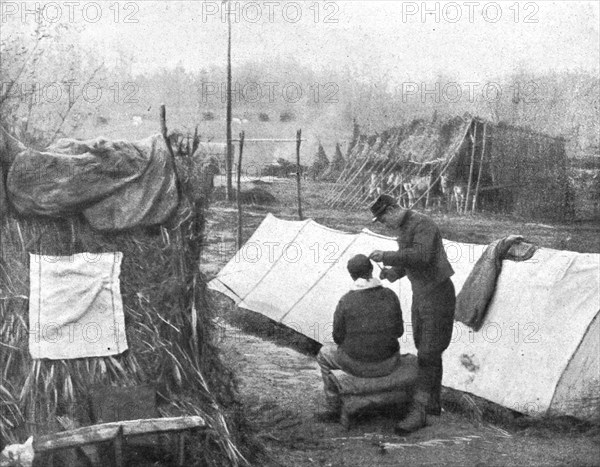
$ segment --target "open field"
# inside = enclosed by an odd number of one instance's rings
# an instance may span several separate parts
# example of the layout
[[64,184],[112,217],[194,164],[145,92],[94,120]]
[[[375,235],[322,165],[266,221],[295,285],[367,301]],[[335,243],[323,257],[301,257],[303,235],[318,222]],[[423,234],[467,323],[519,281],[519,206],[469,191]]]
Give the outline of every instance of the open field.
[[[230,301],[215,293],[213,298],[224,321],[220,343],[225,360],[237,374],[242,402],[256,436],[266,445],[262,465],[300,466],[311,465],[334,466],[413,465],[597,465],[600,452],[600,431],[596,426],[578,424],[571,420],[547,420],[533,422],[506,409],[492,410],[488,407],[481,412],[469,409],[470,400],[451,390],[444,390],[444,411],[441,417],[430,417],[428,427],[408,437],[398,437],[392,433],[397,413],[370,413],[346,433],[340,425],[318,423],[313,416],[322,402],[322,382],[314,357],[320,345],[303,336],[282,328],[256,314],[236,309]],[[600,227],[597,223],[548,225],[486,214],[459,216],[454,213],[432,212],[446,238],[463,242],[488,243],[509,234],[519,234],[541,246],[575,251],[600,253]],[[221,200],[222,192],[218,189],[209,213],[203,268],[210,280],[235,253],[236,207]],[[329,227],[355,233],[366,227],[384,233],[379,227],[370,223],[368,208],[351,212],[329,210],[322,203],[331,185],[303,180],[303,214]],[[268,212],[289,220],[297,219],[295,180],[274,180],[272,184],[259,184],[280,201],[274,206],[244,206],[244,239],[248,239]]]
[[[524,236],[526,240],[544,247],[582,252],[600,253],[600,223],[591,221],[585,222],[549,224],[530,221],[509,216],[489,213],[478,213],[474,215],[459,215],[454,212],[447,213],[440,210],[433,210],[428,212],[438,224],[445,238],[456,241],[486,244],[510,234],[516,234]],[[366,227],[378,233],[385,233],[381,225],[370,223],[371,217],[367,206],[349,211],[328,209],[324,204],[326,196],[333,184],[302,179],[303,215],[329,227],[347,232],[356,233]],[[298,220],[297,209],[296,184],[295,179],[284,180],[278,179],[259,186],[274,195],[279,202],[272,206],[249,206],[245,207],[244,230],[244,239],[248,238],[261,221],[267,211],[279,217],[290,220]],[[236,209],[235,205],[229,206],[223,202],[222,189],[215,193],[213,206],[216,211],[225,215],[229,207],[233,213]],[[223,220],[215,219],[214,230],[220,232],[224,230]],[[253,184],[249,183],[243,186],[243,190],[251,188]],[[231,225],[231,235],[235,230],[235,226]],[[209,229],[209,236],[216,233]]]
[[[351,123],[345,122],[337,116],[325,112],[298,116],[293,121],[281,122],[276,114],[272,113],[272,120],[267,122],[258,121],[255,117],[240,123],[237,118],[232,125],[232,138],[238,138],[240,132],[244,130],[246,139],[291,139],[290,143],[246,142],[244,149],[245,166],[248,173],[255,173],[265,166],[280,158],[295,160],[295,145],[296,131],[301,128],[303,137],[302,152],[303,164],[310,164],[320,142],[324,147],[329,158],[333,157],[336,143],[340,143],[343,149],[353,134]],[[149,106],[149,110],[145,108],[125,113],[114,112],[106,116],[106,124],[99,125],[90,118],[70,136],[82,139],[89,139],[101,136],[111,139],[124,139],[133,140],[145,138],[160,131],[157,107]],[[202,141],[225,142],[225,120],[203,121],[201,113],[167,107],[167,124],[170,131],[176,131],[192,135],[197,125]],[[134,114],[140,119],[136,125],[131,121]],[[236,143],[235,154],[239,150]]]

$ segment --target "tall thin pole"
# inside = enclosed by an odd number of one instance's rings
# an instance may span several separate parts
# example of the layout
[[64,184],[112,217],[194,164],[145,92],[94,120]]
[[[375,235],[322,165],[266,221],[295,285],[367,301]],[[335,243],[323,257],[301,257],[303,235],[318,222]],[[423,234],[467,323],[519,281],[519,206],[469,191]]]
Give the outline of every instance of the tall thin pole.
[[237,237],[237,247],[239,250],[242,246],[243,238],[243,217],[242,206],[241,185],[242,163],[243,150],[245,133],[242,131],[239,136],[239,151],[237,171],[237,204],[238,214]]
[[474,126],[472,136],[472,148],[470,166],[466,197],[464,206],[463,213],[467,213],[469,205],[469,199],[471,191],[471,187],[473,179],[473,175],[475,155],[476,147],[477,139],[476,141],[477,135],[477,122],[478,121],[474,120]]
[[477,201],[480,188],[480,185],[482,174],[486,144],[486,129],[487,123],[484,123],[483,132],[482,151],[481,149],[480,163],[475,191],[473,199],[472,211],[475,211],[477,206]]
[[172,147],[168,138],[168,131],[166,123],[166,109],[165,104],[161,104],[159,108],[159,116],[160,120],[161,132],[167,151],[170,157],[170,161],[173,171],[175,175],[177,185],[178,193],[181,194],[181,188],[178,175],[177,167],[174,154]]
[[296,153],[297,170],[296,171],[297,185],[298,207],[298,215],[300,220],[303,220],[302,208],[301,197],[301,169],[302,171],[300,159],[301,135],[301,130],[297,130]]
[[226,137],[227,143],[226,166],[226,198],[230,203],[232,200],[232,171],[233,157],[232,134],[232,89],[231,50],[232,34],[231,17],[229,9],[227,12],[228,32],[227,63],[227,92]]

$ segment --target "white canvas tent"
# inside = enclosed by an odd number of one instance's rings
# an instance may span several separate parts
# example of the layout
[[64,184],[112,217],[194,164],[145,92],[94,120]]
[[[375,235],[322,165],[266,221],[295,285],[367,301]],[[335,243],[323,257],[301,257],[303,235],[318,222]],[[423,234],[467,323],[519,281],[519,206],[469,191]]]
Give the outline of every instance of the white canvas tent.
[[[452,341],[444,356],[444,385],[479,396],[509,408],[534,415],[561,414],[587,419],[598,416],[600,368],[600,255],[578,253],[540,248],[530,260],[523,262],[505,261],[485,322],[478,333],[456,321]],[[359,234],[348,234],[322,226],[311,220],[297,222],[280,220],[269,214],[253,235],[208,286],[232,298],[240,307],[260,313],[322,343],[331,341],[333,311],[339,299],[350,288],[351,280],[345,268],[348,259],[358,253],[369,254],[373,249],[392,250],[398,248],[395,240],[365,230]],[[448,256],[455,270],[453,281],[458,292],[486,246],[444,241]],[[411,287],[405,277],[397,284],[383,283],[399,294],[407,331],[400,341],[402,352],[416,353],[410,327]]]

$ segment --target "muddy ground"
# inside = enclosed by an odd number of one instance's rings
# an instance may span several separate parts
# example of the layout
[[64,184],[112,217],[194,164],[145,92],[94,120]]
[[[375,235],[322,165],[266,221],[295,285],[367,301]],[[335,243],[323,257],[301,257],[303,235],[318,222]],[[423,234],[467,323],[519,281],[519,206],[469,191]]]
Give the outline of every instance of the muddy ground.
[[[341,425],[317,422],[314,417],[323,402],[322,383],[314,355],[319,348],[315,342],[282,329],[254,314],[236,309],[228,299],[213,292],[213,299],[219,311],[221,332],[219,337],[224,359],[238,377],[240,398],[255,435],[266,448],[258,458],[261,465],[289,466],[483,465],[600,465],[600,431],[597,426],[578,423],[572,420],[554,420],[532,421],[515,413],[496,412],[503,416],[489,417],[490,410],[464,410],[471,404],[478,404],[468,397],[458,405],[456,391],[444,390],[444,411],[440,417],[429,417],[427,427],[406,437],[396,436],[392,429],[401,412],[391,407],[379,413],[367,413],[357,419],[348,432]],[[432,212],[447,239],[477,243],[488,243],[507,234],[518,233],[542,246],[584,252],[600,253],[600,228],[597,223],[550,225],[526,220],[480,214],[466,217],[450,213]],[[204,271],[210,280],[235,253],[236,208],[216,200],[210,209],[207,228],[207,244],[204,250]],[[324,187],[309,182],[305,188],[305,215],[327,226],[350,232],[359,232],[368,222],[369,216],[367,211],[346,212],[326,210],[322,202]],[[248,238],[268,212],[287,219],[297,219],[292,182],[277,182],[265,187],[278,198],[278,203],[269,207],[249,206],[244,208],[244,239]]]
[[598,465],[600,457],[600,439],[592,427],[586,430],[534,427],[519,429],[498,426],[484,420],[474,420],[463,413],[445,410],[440,417],[429,417],[427,427],[407,437],[396,436],[392,430],[398,416],[395,411],[365,414],[355,420],[350,430],[346,431],[341,425],[316,422],[314,415],[323,403],[322,384],[315,358],[250,334],[228,325],[224,330],[222,346],[226,360],[238,375],[240,396],[256,434],[266,447],[266,453],[259,463],[274,466],[365,466],[430,465],[480,466],[499,465]]

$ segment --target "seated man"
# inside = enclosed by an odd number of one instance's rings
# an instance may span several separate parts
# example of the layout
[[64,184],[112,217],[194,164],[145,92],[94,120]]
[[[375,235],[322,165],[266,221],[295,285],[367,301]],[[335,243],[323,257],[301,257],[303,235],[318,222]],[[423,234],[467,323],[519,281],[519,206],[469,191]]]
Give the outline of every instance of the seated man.
[[365,255],[359,254],[349,260],[347,268],[354,283],[351,290],[341,298],[334,313],[333,330],[333,340],[337,345],[330,344],[322,347],[316,359],[321,368],[326,399],[326,410],[316,416],[322,421],[335,421],[339,419],[341,403],[333,375],[332,370],[340,369],[354,376],[368,378],[387,376],[393,372],[400,363],[399,343],[398,338],[402,336],[404,331],[402,315],[398,296],[392,291],[383,287],[378,279],[372,277],[373,265]]

